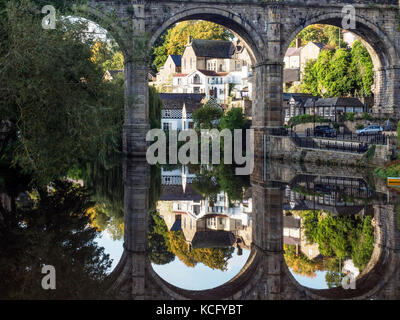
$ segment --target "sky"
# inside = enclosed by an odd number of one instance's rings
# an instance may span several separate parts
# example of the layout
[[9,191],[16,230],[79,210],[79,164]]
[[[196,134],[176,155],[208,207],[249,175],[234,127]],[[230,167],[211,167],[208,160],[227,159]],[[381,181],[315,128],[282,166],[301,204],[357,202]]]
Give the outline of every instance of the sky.
[[[162,265],[158,265],[152,264],[154,271],[163,279],[173,285],[183,289],[194,290],[203,290],[213,288],[223,284],[230,280],[239,273],[247,261],[250,253],[248,250],[243,250],[243,256],[237,256],[236,251],[228,262],[228,271],[213,270],[199,262],[194,268],[188,267],[176,257],[170,264]],[[102,237],[96,239],[97,244],[105,248],[105,253],[110,255],[110,259],[113,259],[112,265],[108,272],[110,272],[116,267],[123,253],[123,240],[114,241],[106,232],[102,232]],[[316,278],[310,278],[305,276],[297,275],[290,269],[292,274],[298,283],[306,287],[317,289],[328,289],[325,279],[326,271],[316,271]]]
[[213,288],[223,284],[230,280],[239,273],[247,261],[250,253],[250,250],[243,250],[242,256],[238,256],[235,251],[232,257],[228,262],[228,271],[213,270],[199,262],[194,268],[187,266],[177,258],[169,264],[163,265],[158,265],[152,264],[154,271],[162,278],[171,284],[183,289],[194,290],[203,290]]
[[109,273],[115,268],[119,261],[122,255],[123,251],[123,240],[114,241],[111,237],[107,232],[102,232],[101,237],[96,238],[95,240],[98,244],[99,246],[104,247],[105,251],[105,253],[110,255],[110,259],[112,259],[113,260],[111,268],[109,269]]
[[312,278],[300,275],[296,275],[289,267],[289,269],[291,273],[299,284],[306,287],[314,289],[328,289],[328,287],[325,280],[325,276],[327,273],[327,271],[316,271],[316,277]]

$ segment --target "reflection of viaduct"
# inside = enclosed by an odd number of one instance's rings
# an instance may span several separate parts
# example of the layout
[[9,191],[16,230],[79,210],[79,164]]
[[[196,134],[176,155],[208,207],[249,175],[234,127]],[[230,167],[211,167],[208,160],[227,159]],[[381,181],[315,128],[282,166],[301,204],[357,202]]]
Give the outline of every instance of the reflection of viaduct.
[[374,205],[375,231],[375,243],[372,259],[357,281],[357,290],[337,288],[325,290],[316,290],[303,287],[297,283],[287,268],[283,255],[283,191],[280,183],[290,176],[274,176],[274,180],[263,181],[264,170],[271,167],[274,172],[288,173],[288,166],[280,171],[280,164],[274,163],[258,166],[252,178],[253,218],[253,235],[252,252],[248,261],[240,273],[232,280],[217,288],[201,291],[184,290],[173,286],[162,279],[154,272],[146,256],[147,236],[147,216],[149,188],[149,169],[146,161],[128,158],[125,162],[125,234],[124,253],[118,265],[112,274],[113,286],[119,298],[136,299],[332,299],[384,299],[399,298],[400,278],[399,279],[400,247],[400,233],[397,222],[396,205],[396,195],[390,192],[388,201],[384,203],[380,201]]
[[[248,0],[191,1],[181,0],[145,0],[120,1],[91,0],[94,9],[84,12],[85,16],[97,22],[111,32],[123,50],[125,58],[125,85],[126,89],[125,118],[123,141],[125,154],[129,157],[136,157],[136,161],[127,161],[124,168],[125,198],[125,252],[115,272],[115,286],[121,297],[134,298],[229,298],[262,299],[345,297],[349,298],[376,297],[394,297],[394,288],[398,287],[399,275],[394,276],[397,266],[397,253],[400,243],[393,205],[376,205],[375,216],[378,223],[375,251],[369,274],[358,281],[358,290],[345,291],[338,289],[322,292],[303,288],[296,284],[287,269],[282,257],[282,191],[267,180],[266,166],[262,166],[267,149],[270,129],[282,127],[283,73],[283,57],[291,41],[306,26],[317,23],[341,26],[343,18],[342,7],[351,3],[356,9],[356,29],[351,30],[364,40],[373,60],[375,72],[375,112],[398,116],[400,104],[400,33],[397,28],[398,0],[341,1],[337,0],[288,0],[270,1]],[[253,127],[256,131],[255,142],[256,171],[253,177],[254,220],[254,240],[253,253],[247,265],[235,279],[218,288],[202,292],[193,292],[181,290],[168,285],[156,276],[146,258],[149,172],[144,159],[148,143],[145,138],[149,125],[147,69],[148,50],[165,29],[178,22],[191,19],[201,19],[218,23],[232,30],[246,43],[253,59],[254,96],[253,107]],[[114,14],[108,15],[109,10],[114,10]]]

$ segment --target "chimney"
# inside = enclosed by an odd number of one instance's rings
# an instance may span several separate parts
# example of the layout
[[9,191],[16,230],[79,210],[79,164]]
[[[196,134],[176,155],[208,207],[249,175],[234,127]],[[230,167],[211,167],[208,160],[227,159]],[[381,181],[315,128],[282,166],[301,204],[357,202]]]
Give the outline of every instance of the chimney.
[[188,37],[188,44],[191,44],[192,40],[192,36],[190,34]]
[[300,48],[301,46],[301,38],[296,38],[296,48]]

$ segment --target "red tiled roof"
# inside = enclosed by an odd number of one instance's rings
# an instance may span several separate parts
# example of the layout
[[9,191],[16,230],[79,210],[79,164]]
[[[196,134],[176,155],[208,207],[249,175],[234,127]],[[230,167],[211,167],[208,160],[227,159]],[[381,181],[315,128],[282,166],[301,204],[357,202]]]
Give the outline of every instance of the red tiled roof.
[[207,76],[221,76],[221,77],[225,76],[229,74],[229,72],[218,72],[220,73],[210,70],[197,70]]
[[188,75],[189,74],[183,74],[179,73],[181,74],[174,74],[173,77],[184,77]]

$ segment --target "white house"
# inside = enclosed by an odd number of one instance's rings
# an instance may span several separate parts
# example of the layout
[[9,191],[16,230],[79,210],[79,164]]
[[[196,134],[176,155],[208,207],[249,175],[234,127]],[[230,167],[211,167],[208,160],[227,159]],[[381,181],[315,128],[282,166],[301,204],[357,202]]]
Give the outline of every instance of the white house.
[[193,112],[202,106],[202,102],[205,97],[205,94],[185,93],[160,93],[159,95],[163,103],[162,116],[161,121],[161,125],[163,130],[185,130],[190,129],[194,127],[193,123],[192,114]]

